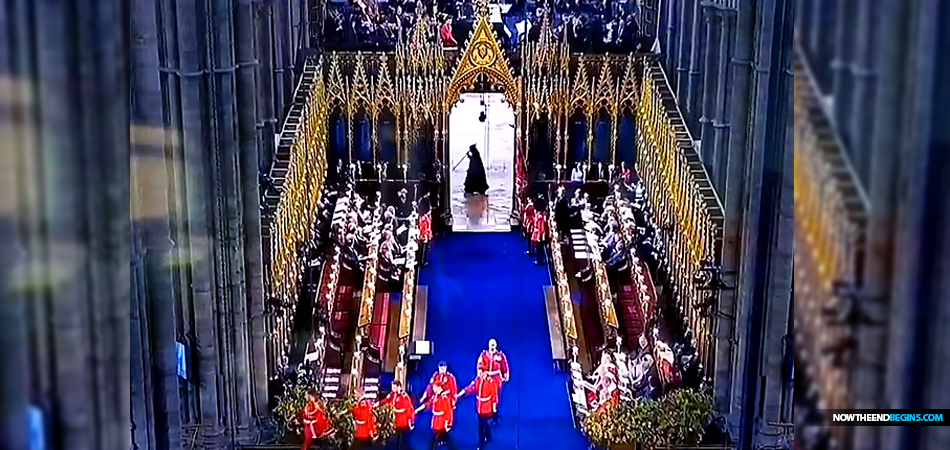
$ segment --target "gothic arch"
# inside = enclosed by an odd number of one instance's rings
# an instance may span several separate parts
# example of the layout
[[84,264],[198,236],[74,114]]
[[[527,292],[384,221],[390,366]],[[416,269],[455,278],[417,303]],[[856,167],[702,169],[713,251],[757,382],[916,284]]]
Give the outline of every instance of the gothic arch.
[[472,89],[480,76],[484,76],[490,84],[502,90],[507,100],[516,110],[520,100],[518,86],[511,72],[504,52],[494,34],[488,14],[487,2],[479,2],[479,11],[477,19],[449,86],[446,90],[445,106],[448,110],[457,102],[464,91]]

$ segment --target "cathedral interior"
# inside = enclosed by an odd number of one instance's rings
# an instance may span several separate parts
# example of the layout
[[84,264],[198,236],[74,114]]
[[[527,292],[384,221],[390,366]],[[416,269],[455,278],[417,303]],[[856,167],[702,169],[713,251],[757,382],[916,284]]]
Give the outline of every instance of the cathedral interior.
[[19,0],[0,6],[0,130],[3,167],[0,339],[8,362],[0,373],[0,435],[13,448],[147,449],[466,448],[493,449],[938,449],[950,441],[946,427],[857,427],[832,424],[828,410],[931,409],[947,407],[945,341],[948,291],[948,98],[946,58],[950,5],[939,0],[459,0],[134,0],[123,4]]

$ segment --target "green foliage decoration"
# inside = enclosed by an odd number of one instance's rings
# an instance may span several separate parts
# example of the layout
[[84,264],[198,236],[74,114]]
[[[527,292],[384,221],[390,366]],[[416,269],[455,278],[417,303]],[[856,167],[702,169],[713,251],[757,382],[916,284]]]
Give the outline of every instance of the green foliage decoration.
[[377,440],[381,442],[386,442],[395,435],[395,409],[389,405],[374,408],[374,412],[377,422],[378,433]]
[[679,446],[695,446],[701,441],[704,429],[712,418],[714,411],[713,397],[706,391],[687,389],[679,389],[671,392],[658,401],[640,398],[632,401],[623,401],[611,407],[595,411],[589,414],[582,423],[582,430],[592,445],[598,448],[607,448],[621,446],[628,446],[639,443],[643,449],[672,448]]
[[659,430],[668,446],[695,446],[701,441],[705,428],[713,417],[714,409],[714,401],[709,391],[689,389],[678,389],[669,393],[661,399],[661,409],[663,413],[660,419]]
[[328,416],[335,431],[332,441],[342,448],[349,448],[352,444],[354,440],[355,428],[355,420],[352,411],[358,400],[350,395],[345,398],[335,401],[329,403],[327,407]]
[[280,398],[274,412],[277,419],[284,424],[284,429],[294,434],[302,434],[303,429],[300,419],[300,413],[307,403],[306,395],[313,387],[302,382],[287,390]]

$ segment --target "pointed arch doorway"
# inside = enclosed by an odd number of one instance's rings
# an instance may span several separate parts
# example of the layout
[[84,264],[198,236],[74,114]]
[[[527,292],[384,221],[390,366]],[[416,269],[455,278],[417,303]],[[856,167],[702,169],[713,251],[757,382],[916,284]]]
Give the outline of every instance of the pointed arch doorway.
[[[452,197],[453,231],[511,231],[510,217],[514,195],[515,123],[514,110],[501,93],[464,93],[452,108],[449,120],[450,135],[449,152],[453,166],[449,175]],[[484,195],[466,195],[465,188],[468,173],[478,178],[480,169],[474,166],[480,161],[483,165],[488,188]],[[481,156],[475,159],[467,156],[473,144]]]
[[[485,6],[480,11],[446,92],[448,133],[447,162],[448,194],[453,231],[508,231],[512,228],[510,220],[515,198],[515,178],[519,136],[517,121],[520,97],[517,83],[511,73],[506,56],[494,33]],[[481,159],[488,187],[484,195],[466,193],[466,177],[478,177],[477,159]],[[481,158],[470,158],[470,149],[473,144]]]

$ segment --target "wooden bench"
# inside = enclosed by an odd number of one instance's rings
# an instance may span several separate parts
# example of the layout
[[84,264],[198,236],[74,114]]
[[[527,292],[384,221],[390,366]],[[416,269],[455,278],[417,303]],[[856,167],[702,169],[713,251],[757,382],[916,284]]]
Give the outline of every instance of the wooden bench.
[[428,287],[421,285],[417,287],[414,307],[411,339],[411,343],[422,341],[426,341],[427,305],[428,291]]
[[555,367],[559,369],[563,367],[563,363],[567,360],[567,353],[565,347],[565,340],[561,322],[557,298],[554,286],[544,286],[544,294],[547,320],[550,337],[551,347],[553,359],[555,363]]
[[401,294],[392,294],[400,296],[399,301],[391,301],[389,306],[387,340],[386,351],[386,355],[383,367],[385,372],[393,372],[399,359],[399,350],[400,344],[399,335],[399,322],[402,304]]

